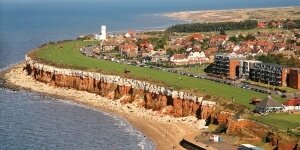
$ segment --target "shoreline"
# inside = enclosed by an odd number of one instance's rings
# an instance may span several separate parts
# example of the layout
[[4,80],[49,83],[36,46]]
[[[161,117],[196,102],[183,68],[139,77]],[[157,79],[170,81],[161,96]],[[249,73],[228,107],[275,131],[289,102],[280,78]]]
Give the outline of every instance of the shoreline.
[[[240,21],[250,19],[254,19],[251,13],[258,11],[266,11],[261,13],[264,13],[270,11],[277,11],[288,10],[285,12],[287,12],[291,9],[295,9],[295,10],[300,12],[300,6],[288,6],[286,7],[270,7],[250,8],[241,8],[227,9],[223,9],[217,10],[219,9],[199,10],[187,11],[167,12],[162,14],[162,16],[168,18],[179,21],[183,21],[192,23],[195,22],[204,22],[202,23],[209,22],[222,22],[226,20],[227,21]],[[275,19],[270,17],[269,17],[269,19]],[[209,19],[213,17],[213,20]],[[297,16],[298,20],[300,17]],[[259,19],[260,15],[257,19]],[[278,13],[281,14],[283,13]]]
[[30,76],[25,75],[22,69],[22,63],[19,63],[1,73],[6,83],[5,84],[13,87],[13,89],[22,89],[40,93],[64,100],[74,102],[74,103],[92,108],[105,112],[111,113],[119,116],[131,124],[131,125],[154,143],[157,149],[184,149],[178,144],[183,138],[185,136],[196,132],[200,132],[200,130],[195,128],[195,117],[190,117],[176,118],[169,116],[163,115],[157,112],[151,110],[147,110],[143,108],[135,108],[134,104],[130,104],[122,105],[119,100],[110,100],[102,97],[93,93],[89,93],[85,91],[80,91],[73,89],[64,88],[51,86],[40,82],[36,81]]

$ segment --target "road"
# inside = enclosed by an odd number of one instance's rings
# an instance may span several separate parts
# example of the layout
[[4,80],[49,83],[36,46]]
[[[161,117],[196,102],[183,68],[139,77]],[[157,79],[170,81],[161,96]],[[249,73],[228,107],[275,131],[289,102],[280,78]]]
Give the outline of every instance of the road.
[[[266,88],[251,84],[241,82],[240,80],[235,81],[227,79],[223,79],[218,77],[215,77],[205,73],[201,74],[196,74],[176,69],[178,68],[165,68],[156,66],[152,66],[137,62],[133,60],[128,60],[124,59],[118,60],[120,59],[110,59],[111,62],[113,60],[114,62],[137,66],[151,68],[159,70],[164,71],[175,73],[179,75],[183,75],[201,79],[204,79],[220,83],[242,88],[255,91],[258,92],[268,94],[272,94],[285,95],[287,94],[283,94],[275,90]],[[94,53],[93,50],[95,47],[96,46],[92,46],[84,48],[81,49],[81,53],[87,56],[91,57],[100,58],[100,56]]]

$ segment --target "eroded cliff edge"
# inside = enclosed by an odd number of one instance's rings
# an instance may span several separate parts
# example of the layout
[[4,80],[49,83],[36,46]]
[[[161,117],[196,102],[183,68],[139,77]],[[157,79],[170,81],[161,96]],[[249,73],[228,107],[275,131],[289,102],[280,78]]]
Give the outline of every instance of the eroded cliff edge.
[[[245,120],[237,121],[232,118],[233,114],[229,112],[220,110],[216,102],[212,101],[204,100],[203,97],[198,97],[188,93],[174,90],[164,87],[155,85],[148,82],[131,79],[123,78],[119,76],[111,75],[105,75],[100,73],[69,69],[58,68],[56,67],[40,63],[27,56],[26,55],[23,69],[28,75],[32,76],[35,80],[55,86],[71,88],[96,94],[111,100],[121,100],[122,104],[131,103],[137,103],[139,107],[142,107],[147,109],[151,109],[160,113],[177,117],[193,116],[199,119],[206,119],[207,124],[212,123],[221,125],[222,124],[226,125],[227,129],[226,134],[230,135],[239,136],[256,141],[261,141],[269,132],[269,128],[261,128],[265,126],[249,120]],[[287,146],[282,144],[288,141],[275,142],[279,139],[272,136],[271,141],[272,145],[276,145],[280,147],[285,147]],[[261,129],[260,131],[252,130],[254,125],[258,126],[254,129]],[[292,147],[295,145],[292,141],[288,146]]]
[[194,116],[199,119],[213,118],[218,124],[228,123],[228,117],[219,117],[224,113],[215,111],[216,102],[203,100],[203,97],[198,97],[189,93],[177,91],[160,86],[155,85],[148,82],[131,79],[123,78],[119,76],[111,75],[105,75],[100,73],[69,69],[59,68],[40,63],[26,56],[23,70],[26,71],[27,75],[31,75],[35,80],[55,86],[72,88],[97,94],[112,100],[121,99],[121,103],[128,103],[137,102],[139,106],[148,109],[177,117]]

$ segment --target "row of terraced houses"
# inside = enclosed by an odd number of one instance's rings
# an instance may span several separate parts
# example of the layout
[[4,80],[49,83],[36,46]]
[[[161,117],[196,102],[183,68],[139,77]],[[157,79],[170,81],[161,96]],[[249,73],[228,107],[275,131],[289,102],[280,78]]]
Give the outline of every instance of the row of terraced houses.
[[212,73],[221,77],[222,77],[234,80],[237,79],[248,79],[254,81],[272,85],[277,86],[286,86],[297,89],[300,89],[300,68],[291,68],[280,65],[267,63],[263,63],[259,61],[246,60],[245,57],[234,56],[227,53],[223,53],[221,54],[216,54],[212,69]]

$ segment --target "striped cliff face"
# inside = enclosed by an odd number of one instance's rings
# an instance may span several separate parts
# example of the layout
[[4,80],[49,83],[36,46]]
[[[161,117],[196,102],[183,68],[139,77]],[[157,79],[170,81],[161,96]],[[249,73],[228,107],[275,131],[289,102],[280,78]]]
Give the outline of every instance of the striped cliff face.
[[163,113],[177,117],[194,116],[200,119],[206,119],[214,113],[216,102],[203,100],[203,97],[198,97],[186,92],[172,90],[165,87],[155,85],[148,82],[124,78],[112,75],[105,75],[100,73],[83,71],[79,70],[65,69],[55,67],[39,63],[26,56],[26,61],[24,65],[24,70],[27,74],[33,76],[38,81],[60,87],[66,87],[98,94],[102,96],[113,100],[118,99],[122,99],[121,102],[125,104],[135,102],[141,107],[145,107],[147,109],[151,109],[155,111],[159,111]]

